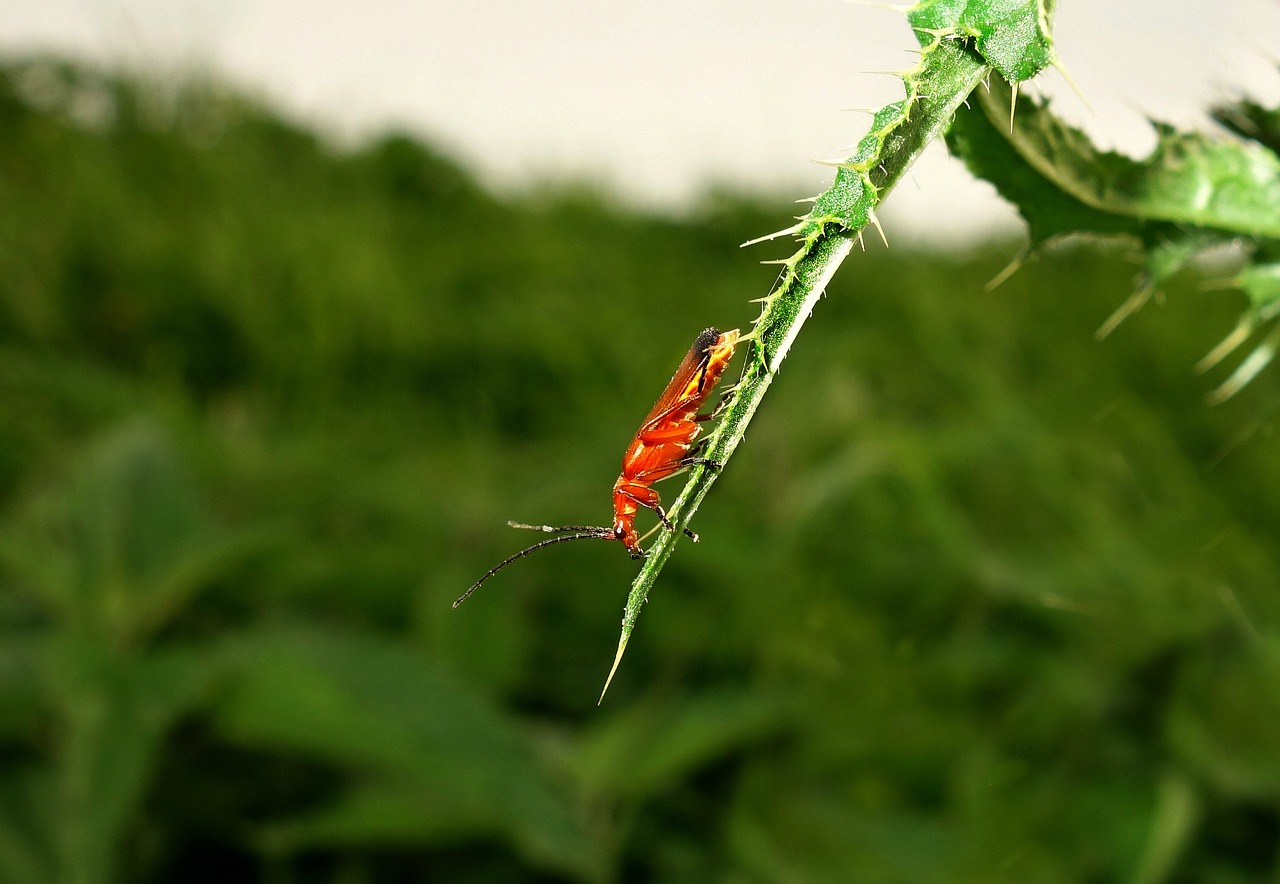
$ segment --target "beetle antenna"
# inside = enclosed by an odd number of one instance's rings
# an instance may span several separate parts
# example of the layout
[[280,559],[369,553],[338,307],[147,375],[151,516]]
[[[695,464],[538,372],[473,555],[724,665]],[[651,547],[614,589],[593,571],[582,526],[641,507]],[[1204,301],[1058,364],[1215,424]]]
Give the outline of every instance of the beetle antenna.
[[601,526],[583,525],[557,526],[527,524],[514,521],[508,521],[508,525],[513,528],[538,531],[549,533],[587,533],[612,530]]
[[469,598],[471,594],[490,578],[507,566],[537,550],[555,544],[563,542],[595,538],[609,540],[616,539],[612,529],[590,526],[582,526],[592,529],[588,531],[561,535],[541,541],[511,555],[492,568],[474,583],[457,599],[453,602],[452,607],[456,608]]

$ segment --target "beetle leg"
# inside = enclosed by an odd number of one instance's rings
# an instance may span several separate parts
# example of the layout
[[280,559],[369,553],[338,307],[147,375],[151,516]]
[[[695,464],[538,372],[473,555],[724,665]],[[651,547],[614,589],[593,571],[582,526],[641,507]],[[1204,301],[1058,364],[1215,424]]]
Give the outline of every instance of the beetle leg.
[[[620,492],[636,503],[655,512],[663,527],[670,531],[675,531],[675,526],[670,520],[661,504],[655,500],[651,501],[638,496],[628,489],[624,488]],[[686,527],[681,530],[695,542],[699,542],[699,536]],[[633,559],[643,557],[633,555]]]

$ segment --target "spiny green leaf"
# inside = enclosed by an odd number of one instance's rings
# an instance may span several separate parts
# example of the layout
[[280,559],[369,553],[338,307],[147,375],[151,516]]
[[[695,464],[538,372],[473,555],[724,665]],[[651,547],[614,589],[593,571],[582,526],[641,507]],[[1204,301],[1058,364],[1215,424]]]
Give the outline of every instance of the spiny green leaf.
[[[1077,234],[1116,235],[1125,234],[1140,238],[1147,236],[1144,220],[1106,211],[1084,202],[1066,191],[1051,177],[1045,175],[1021,155],[999,126],[976,106],[958,113],[945,138],[951,151],[963,160],[974,175],[992,183],[1003,197],[1018,210],[1027,224],[1033,249],[1062,236]],[[1026,118],[1021,113],[1016,117],[1020,126]]]
[[[875,223],[875,210],[928,144],[942,133],[965,98],[992,70],[960,40],[936,40],[924,50],[918,65],[904,76],[907,99],[888,105],[875,115],[870,132],[840,169],[832,186],[816,200],[813,210],[795,226],[762,239],[793,235],[800,242],[797,250],[783,262],[783,269],[753,326],[742,378],[716,429],[708,436],[704,456],[721,466],[728,462],[798,333],[824,292],[826,285],[868,223]],[[668,514],[678,530],[660,532],[628,594],[617,651],[604,690],[608,689],[649,592],[689,520],[721,471],[697,466]]]
[[1242,269],[1235,279],[1235,283],[1248,296],[1252,308],[1264,319],[1271,319],[1280,309],[1280,260],[1271,262],[1254,262]]
[[1241,137],[1255,141],[1265,146],[1275,153],[1280,154],[1280,108],[1268,108],[1249,99],[1243,99],[1232,104],[1219,105],[1212,109],[1211,114],[1216,121]]
[[1053,3],[1045,0],[924,0],[907,13],[909,23],[915,29],[922,46],[927,46],[940,38],[961,38],[972,40],[981,57],[1006,80],[1016,83],[1030,79],[1054,61],[1054,53],[1050,25]]
[[[1262,325],[1273,320],[1280,297],[1280,279],[1270,255],[1280,231],[1280,159],[1266,146],[1179,132],[1158,124],[1159,142],[1150,156],[1141,160],[1097,149],[1085,134],[1056,118],[1045,104],[1019,98],[1014,129],[1008,132],[1002,115],[1011,95],[1006,84],[993,83],[988,93],[976,95],[973,108],[958,114],[947,141],[974,173],[988,180],[1016,207],[1028,224],[1032,250],[1065,236],[1127,236],[1137,241],[1145,252],[1146,270],[1135,292],[1098,330],[1103,337],[1148,300],[1152,293],[1203,251],[1226,243],[1243,242],[1250,257],[1234,282],[1250,298],[1250,307],[1235,329],[1197,365],[1198,370],[1208,370],[1250,338]],[[1271,361],[1280,339],[1273,335],[1264,339],[1209,398],[1220,402],[1239,390]]]
[[1104,338],[1129,316],[1140,308],[1176,274],[1185,268],[1201,251],[1219,243],[1221,238],[1173,228],[1168,225],[1152,225],[1142,231],[1142,244],[1145,254],[1146,267],[1133,294],[1104,322],[1095,335],[1099,339]]
[[[1103,213],[1143,222],[1161,221],[1193,226],[1230,235],[1280,238],[1280,158],[1263,146],[1179,131],[1157,123],[1158,144],[1151,155],[1139,161],[1118,153],[1098,150],[1086,134],[1053,116],[1045,103],[1018,98],[1013,132],[1005,136],[1020,159],[1065,196]],[[991,127],[1006,131],[1011,96],[1008,85],[993,81],[989,90],[976,94],[978,108]],[[999,184],[1000,173],[988,163],[985,170],[993,174],[987,179]]]
[[[761,239],[795,236],[800,248],[783,262],[783,269],[754,326],[743,378],[720,424],[706,442],[706,457],[723,466],[732,455],[771,381],[831,277],[867,224],[878,224],[875,210],[928,144],[943,133],[966,98],[994,69],[1015,82],[1033,77],[1054,59],[1049,27],[1053,4],[1044,0],[926,0],[910,10],[907,17],[923,49],[918,65],[903,75],[906,97],[877,111],[870,130],[840,167],[830,188],[817,197],[810,213],[795,225]],[[649,592],[681,532],[662,532],[629,592],[618,647],[604,690],[608,689]],[[717,471],[697,467],[669,513],[678,530],[686,525],[714,481]]]
[[1171,225],[1193,225],[1226,238],[1237,235],[1280,236],[1280,161],[1263,147],[1178,133],[1161,126],[1159,146],[1144,161],[1096,149],[1085,133],[1062,122],[1044,104],[1019,98],[1013,134],[1007,133],[1008,86],[993,82],[989,91],[975,94],[975,107],[958,113],[947,142],[975,174],[991,182],[1019,211],[1028,223],[1033,247],[1068,234],[1103,235],[1130,234],[1148,242],[1183,239]]

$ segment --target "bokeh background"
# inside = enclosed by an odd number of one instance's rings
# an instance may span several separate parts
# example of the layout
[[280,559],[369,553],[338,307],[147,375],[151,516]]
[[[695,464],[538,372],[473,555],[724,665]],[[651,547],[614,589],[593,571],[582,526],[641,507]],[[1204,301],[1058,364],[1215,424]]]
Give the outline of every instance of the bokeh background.
[[[740,171],[696,192],[667,168],[668,192],[640,199],[575,164],[526,182],[410,127],[326,125],[252,87],[85,51],[5,61],[0,88],[0,882],[205,882],[810,881],[1236,882],[1280,880],[1280,474],[1273,435],[1280,383],[1272,370],[1222,406],[1204,402],[1221,377],[1192,371],[1245,305],[1227,288],[1231,256],[1190,271],[1102,343],[1093,333],[1132,290],[1136,266],[1121,246],[1078,243],[1037,258],[992,292],[984,287],[1021,247],[995,208],[959,228],[921,171],[938,212],[905,216],[838,273],[732,463],[697,516],[701,545],[684,544],[663,573],[604,706],[596,707],[634,565],[614,544],[566,544],[518,563],[455,612],[448,603],[482,571],[529,539],[504,521],[604,522],[622,448],[698,329],[749,325],[785,244],[740,251],[738,243],[785,225],[805,180]],[[561,139],[609,127],[587,113]],[[661,117],[663,94],[622,101]],[[843,105],[878,103],[849,87]],[[1270,80],[1235,84],[1265,97]],[[378,45],[359,56],[378,70]]]

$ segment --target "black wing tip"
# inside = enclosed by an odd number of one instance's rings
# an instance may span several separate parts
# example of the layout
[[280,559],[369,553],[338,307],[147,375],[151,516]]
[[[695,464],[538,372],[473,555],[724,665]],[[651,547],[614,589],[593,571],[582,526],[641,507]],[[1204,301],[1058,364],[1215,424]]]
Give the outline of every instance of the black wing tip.
[[700,356],[705,356],[719,339],[721,334],[719,330],[714,327],[709,327],[701,332],[694,343],[694,349],[698,352]]

